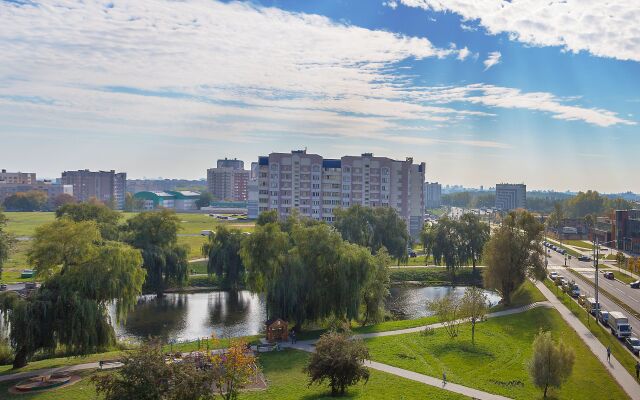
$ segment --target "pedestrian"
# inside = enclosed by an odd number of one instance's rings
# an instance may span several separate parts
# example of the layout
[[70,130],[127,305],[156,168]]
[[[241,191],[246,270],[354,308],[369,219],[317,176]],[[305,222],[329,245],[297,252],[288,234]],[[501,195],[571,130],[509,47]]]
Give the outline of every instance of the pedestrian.
[[610,346],[608,346],[607,349],[607,361],[610,362],[611,350]]
[[444,387],[446,385],[447,381],[446,373],[447,372],[443,371],[443,379],[442,386]]
[[296,332],[294,331],[292,331],[292,342],[293,344],[297,343],[297,341]]
[[636,374],[636,378],[640,380],[640,361],[637,361],[635,368]]
[[99,362],[99,369],[102,370],[103,368],[103,362],[101,359]]

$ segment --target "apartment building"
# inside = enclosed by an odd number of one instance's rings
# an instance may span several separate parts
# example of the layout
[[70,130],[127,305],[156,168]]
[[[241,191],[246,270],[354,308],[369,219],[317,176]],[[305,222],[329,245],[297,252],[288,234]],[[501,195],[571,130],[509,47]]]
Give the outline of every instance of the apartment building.
[[248,183],[250,176],[250,171],[244,169],[244,162],[236,159],[225,159],[217,160],[217,167],[208,169],[207,172],[207,187],[209,192],[213,195],[216,200],[231,201],[247,201],[248,197]]
[[496,195],[495,206],[498,210],[507,211],[520,208],[526,209],[526,184],[496,184]]
[[425,182],[425,207],[428,209],[432,209],[441,207],[442,203],[441,197],[442,191],[442,186],[437,182]]
[[415,164],[411,158],[401,161],[383,157],[375,157],[370,153],[365,153],[360,156],[345,156],[340,159],[326,159],[316,154],[309,154],[304,150],[297,150],[290,153],[272,153],[267,156],[259,157],[257,169],[258,211],[277,210],[281,218],[290,215],[293,209],[297,209],[301,215],[328,222],[335,222],[334,211],[338,207],[345,208],[358,204],[367,207],[393,207],[406,222],[411,234],[416,236],[422,228],[424,216],[424,188],[425,163]]
[[11,172],[7,172],[5,168],[0,171],[0,183],[12,184],[29,185],[36,183],[36,173]]
[[34,181],[30,184],[12,183],[6,183],[0,182],[0,204],[2,204],[6,198],[15,194],[18,193],[34,191],[39,191],[46,194],[49,202],[49,206],[53,207],[53,203],[56,197],[63,194],[73,195],[73,187],[69,185],[56,184],[49,181],[44,181],[40,182]]
[[87,170],[79,170],[77,171],[64,171],[62,174],[61,183],[65,185],[72,185],[74,197],[80,201],[87,201],[94,198],[106,204],[113,204],[114,208],[123,210],[126,190],[126,173],[117,173],[113,170],[109,171],[99,171],[95,172]]

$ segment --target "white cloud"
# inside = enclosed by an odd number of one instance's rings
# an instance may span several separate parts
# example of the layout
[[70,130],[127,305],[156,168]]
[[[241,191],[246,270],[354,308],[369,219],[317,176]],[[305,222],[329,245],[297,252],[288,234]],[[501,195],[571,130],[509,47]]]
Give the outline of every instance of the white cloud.
[[398,6],[398,4],[396,0],[389,0],[391,1],[386,1],[382,3],[383,5],[395,10]]
[[400,0],[404,5],[437,11],[447,11],[459,14],[466,21],[476,21],[491,34],[509,33],[511,39],[537,46],[560,46],[570,52],[587,51],[596,56],[627,60],[640,61],[640,3],[636,0],[565,0],[561,1],[517,0]]
[[458,51],[458,54],[457,59],[462,61],[466,59],[471,53],[471,52],[466,46]]
[[494,66],[500,63],[501,55],[501,53],[497,51],[493,52],[489,52],[487,59],[484,60],[483,63],[485,66],[484,72],[485,71]]
[[[630,123],[610,111],[580,108],[573,99],[557,99],[550,93],[523,94],[514,89],[482,85],[457,88],[413,88],[410,73],[394,66],[404,60],[454,56],[462,60],[471,54],[467,48],[438,49],[429,40],[338,23],[321,16],[297,13],[236,2],[226,3],[207,0],[164,1],[160,0],[114,1],[111,8],[98,1],[46,0],[35,6],[20,6],[0,1],[0,123],[42,131],[48,128],[79,130],[89,133],[150,134],[232,141],[262,140],[279,135],[359,139],[408,140],[417,143],[450,143],[426,136],[427,131],[439,130],[471,118],[484,118],[494,115],[483,110],[464,110],[465,104],[478,104],[485,107],[518,108],[546,111],[556,118],[580,120],[602,126]],[[501,142],[468,139],[455,144],[484,147],[505,147]],[[500,90],[509,91],[510,103],[495,97]]]

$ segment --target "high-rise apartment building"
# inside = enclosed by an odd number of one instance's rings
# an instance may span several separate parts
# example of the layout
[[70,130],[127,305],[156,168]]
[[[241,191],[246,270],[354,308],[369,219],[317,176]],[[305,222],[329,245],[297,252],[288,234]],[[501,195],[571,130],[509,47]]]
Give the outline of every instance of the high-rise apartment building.
[[94,198],[106,204],[113,204],[114,208],[123,210],[126,190],[126,173],[117,173],[113,170],[109,171],[99,171],[95,172],[87,170],[79,170],[77,171],[64,171],[62,174],[61,183],[67,185],[73,185],[73,194],[76,199],[80,201],[87,201]]
[[34,173],[13,172],[9,172],[5,169],[0,170],[0,183],[12,184],[29,185],[36,183],[36,174]]
[[232,159],[224,158],[226,159],[221,159],[217,160],[217,168],[231,168],[237,170],[244,170],[244,161],[236,159],[237,158]]
[[272,153],[268,156],[258,157],[258,211],[277,210],[280,217],[286,217],[296,208],[302,216],[329,222],[336,220],[333,213],[336,208],[345,208],[358,204],[367,207],[393,207],[405,221],[412,235],[417,235],[422,228],[424,216],[424,191],[425,163],[415,164],[411,158],[401,161],[383,157],[375,157],[370,153],[365,153],[360,156],[345,156],[340,159],[326,159],[316,154],[307,154],[306,150],[297,150],[290,153]]
[[432,209],[441,207],[442,203],[441,196],[442,190],[442,186],[437,182],[425,182],[425,207],[428,209]]
[[217,200],[234,201],[246,201],[248,198],[248,184],[250,171],[244,169],[244,162],[236,159],[225,159],[217,160],[217,168],[212,168],[207,170],[207,186],[208,190]]
[[526,184],[496,184],[496,195],[495,206],[498,210],[507,211],[520,208],[526,209]]

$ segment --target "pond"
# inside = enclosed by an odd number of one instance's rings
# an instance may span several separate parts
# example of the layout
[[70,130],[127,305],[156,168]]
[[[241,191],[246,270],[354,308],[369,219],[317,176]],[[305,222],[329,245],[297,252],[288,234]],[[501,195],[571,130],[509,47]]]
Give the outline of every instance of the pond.
[[[182,341],[211,336],[213,332],[219,337],[232,337],[257,334],[261,332],[265,318],[265,307],[259,296],[246,291],[232,292],[213,291],[194,293],[170,293],[159,299],[154,296],[141,296],[133,311],[129,313],[124,324],[115,325],[116,335],[122,339],[138,340],[150,337],[157,337],[165,341],[171,339]],[[461,295],[465,291],[465,287],[420,287],[392,286],[391,296],[387,303],[388,310],[398,318],[405,319],[421,318],[430,314],[426,309],[426,300],[441,297],[452,291]],[[487,291],[487,296],[493,305],[501,299],[496,293]]]

